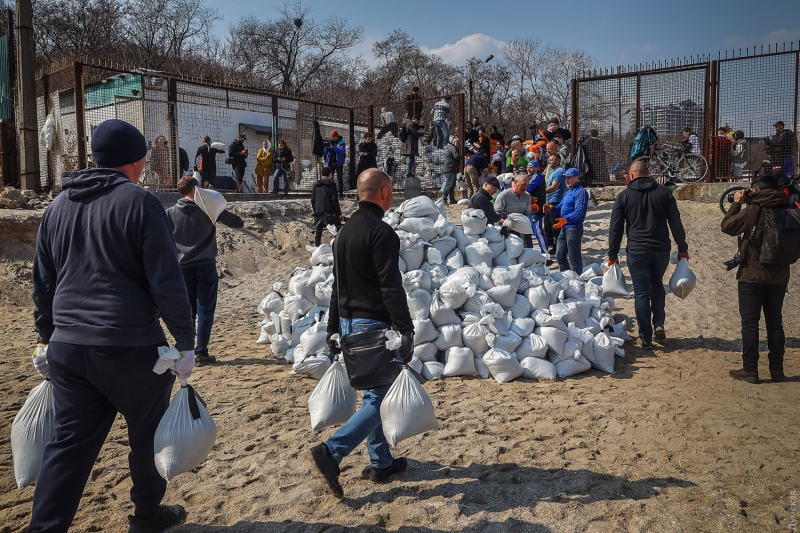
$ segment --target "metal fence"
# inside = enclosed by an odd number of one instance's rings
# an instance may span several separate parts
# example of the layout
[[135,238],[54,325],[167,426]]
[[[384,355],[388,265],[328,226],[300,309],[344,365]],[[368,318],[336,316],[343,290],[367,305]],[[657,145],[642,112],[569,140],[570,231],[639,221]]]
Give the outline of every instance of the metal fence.
[[[794,134],[797,130],[800,52],[792,45],[779,51],[777,46],[759,50],[747,49],[713,58],[709,56],[593,72],[572,81],[573,131],[578,139],[588,137],[592,129],[597,131],[596,139],[584,141],[588,157],[595,171],[595,185],[623,181],[630,163],[630,150],[636,134],[645,125],[652,125],[659,136],[659,144],[684,140],[683,129],[688,128],[696,135],[699,151],[709,162],[709,180],[724,180],[750,176],[761,167],[781,166],[789,173],[798,174],[798,143]],[[774,125],[781,120],[786,130],[780,136]]]

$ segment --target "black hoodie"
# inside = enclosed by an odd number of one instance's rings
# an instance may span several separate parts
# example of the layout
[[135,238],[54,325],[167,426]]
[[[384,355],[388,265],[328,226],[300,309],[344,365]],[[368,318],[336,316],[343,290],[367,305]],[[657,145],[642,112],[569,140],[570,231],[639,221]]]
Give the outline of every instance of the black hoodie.
[[[181,268],[186,268],[203,265],[215,264],[217,254],[216,227],[209,217],[195,202],[181,197],[175,205],[166,211],[174,227],[173,235],[178,249],[178,257]],[[242,228],[244,224],[241,218],[227,210],[223,211],[216,220],[221,223],[233,228]]]
[[333,215],[338,218],[341,214],[340,205],[337,196],[337,186],[329,177],[323,177],[316,182],[313,189],[311,201],[314,217],[322,217],[325,215]]
[[160,201],[155,195],[130,182],[125,175],[112,169],[97,168],[62,174],[63,191],[45,212],[39,228],[33,271],[33,292],[35,325],[42,342],[54,341],[87,346],[144,346],[167,343],[159,318],[163,319],[181,351],[195,348],[191,310],[168,218]]
[[624,229],[628,239],[626,251],[652,251],[669,252],[671,248],[669,229],[677,243],[679,252],[688,252],[686,237],[676,202],[669,188],[659,184],[651,177],[641,177],[633,180],[617,197],[611,214],[608,255],[609,259],[616,259],[620,248]]

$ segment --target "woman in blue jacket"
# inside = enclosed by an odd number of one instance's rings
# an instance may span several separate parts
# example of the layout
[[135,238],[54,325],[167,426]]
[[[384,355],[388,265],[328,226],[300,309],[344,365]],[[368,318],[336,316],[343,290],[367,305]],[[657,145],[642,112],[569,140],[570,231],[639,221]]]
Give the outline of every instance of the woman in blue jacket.
[[[346,144],[335,129],[331,131],[331,139],[325,143],[323,151],[326,164],[336,175],[338,183],[338,191],[340,200],[344,198],[343,175],[343,168],[345,163],[346,153]],[[353,176],[350,176],[350,190],[355,190],[355,184]]]

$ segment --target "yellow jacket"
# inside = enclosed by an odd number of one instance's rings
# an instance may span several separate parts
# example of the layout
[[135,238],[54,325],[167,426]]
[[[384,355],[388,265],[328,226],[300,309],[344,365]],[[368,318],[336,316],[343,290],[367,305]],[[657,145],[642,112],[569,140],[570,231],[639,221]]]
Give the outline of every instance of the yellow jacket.
[[255,173],[260,176],[265,175],[271,175],[273,171],[273,150],[271,149],[267,151],[263,147],[259,149],[256,157],[257,159],[257,164],[255,169]]

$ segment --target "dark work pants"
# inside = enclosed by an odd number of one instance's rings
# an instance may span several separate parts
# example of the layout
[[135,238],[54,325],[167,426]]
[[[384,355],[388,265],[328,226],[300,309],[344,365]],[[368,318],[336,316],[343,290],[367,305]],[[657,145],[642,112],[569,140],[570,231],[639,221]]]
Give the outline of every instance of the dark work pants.
[[247,167],[237,166],[233,167],[234,178],[237,184],[237,192],[242,192],[242,185],[244,177],[245,169]]
[[[340,197],[344,197],[343,166],[339,166],[334,163],[330,163],[329,167],[336,176],[338,188],[338,193]],[[349,181],[350,190],[355,190],[355,186],[352,176]]]
[[93,347],[51,342],[47,353],[55,403],[56,434],[46,447],[35,491],[29,533],[56,533],[67,532],[78,507],[81,496],[96,459],[118,412],[124,416],[127,424],[130,450],[128,457],[132,483],[131,498],[139,517],[153,514],[164,496],[167,483],[158,473],[154,460],[154,433],[168,406],[175,377],[169,372],[157,376],[152,370],[158,358],[157,346],[137,347]]
[[654,327],[665,325],[665,308],[666,294],[663,283],[663,277],[669,263],[669,252],[657,252],[649,251],[627,251],[627,265],[629,270],[634,291],[634,306],[639,329],[639,337],[648,342],[652,341]]
[[758,372],[759,348],[759,324],[763,308],[767,336],[769,368],[771,374],[782,375],[785,349],[785,336],[782,321],[782,307],[787,288],[787,285],[767,285],[739,282],[738,286],[739,308],[742,326],[743,360],[743,367],[746,372]]
[[217,304],[218,284],[218,275],[215,263],[185,268],[181,268],[183,275],[188,295],[192,308],[193,325],[195,324],[197,343],[195,350],[196,355],[208,355],[208,347],[211,332],[214,321],[215,309]]
[[202,181],[201,186],[205,187],[206,181],[211,187],[215,187],[216,171],[215,169],[213,170],[205,170],[200,172]]
[[[559,237],[561,228],[552,228],[555,223],[555,215],[551,212],[547,212],[549,213],[545,213],[544,219],[545,233],[547,241],[551,248],[549,248],[555,251],[558,238]],[[550,204],[553,205],[558,205],[556,204]]]

